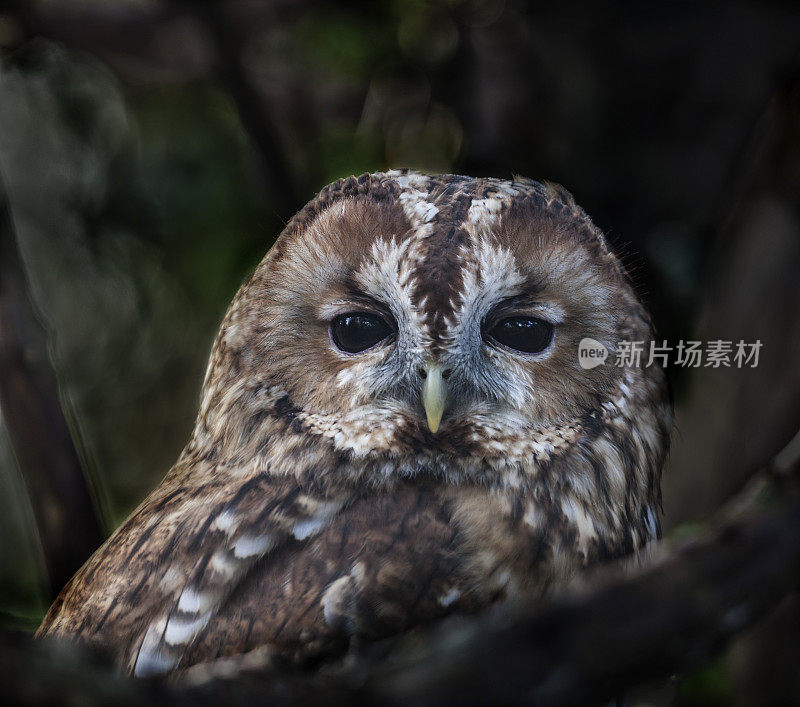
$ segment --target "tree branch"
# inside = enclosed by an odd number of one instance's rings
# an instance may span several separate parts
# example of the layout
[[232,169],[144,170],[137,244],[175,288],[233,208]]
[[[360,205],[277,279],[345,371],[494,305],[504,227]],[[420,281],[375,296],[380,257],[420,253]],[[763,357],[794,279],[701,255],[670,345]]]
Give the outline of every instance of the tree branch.
[[[51,592],[53,597],[105,538],[80,461],[60,405],[56,382],[50,370],[45,349],[45,336],[25,295],[25,282],[5,193],[0,184],[0,408],[31,502],[43,551]],[[32,354],[37,354],[37,366],[32,360]]]

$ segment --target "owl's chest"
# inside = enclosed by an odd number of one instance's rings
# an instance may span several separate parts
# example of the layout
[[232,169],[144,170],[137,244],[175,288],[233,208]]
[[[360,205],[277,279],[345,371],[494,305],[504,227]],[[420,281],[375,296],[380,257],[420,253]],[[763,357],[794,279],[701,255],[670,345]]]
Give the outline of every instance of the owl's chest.
[[539,531],[517,521],[506,504],[484,490],[462,493],[430,487],[406,486],[393,492],[359,499],[309,543],[291,543],[252,573],[231,598],[224,616],[212,620],[185,660],[191,662],[201,660],[219,647],[218,635],[223,632],[228,636],[224,652],[231,655],[268,643],[297,660],[331,652],[332,645],[347,646],[353,638],[372,640],[434,620],[452,612],[473,612],[511,593],[523,592],[536,597],[553,580],[552,555]]

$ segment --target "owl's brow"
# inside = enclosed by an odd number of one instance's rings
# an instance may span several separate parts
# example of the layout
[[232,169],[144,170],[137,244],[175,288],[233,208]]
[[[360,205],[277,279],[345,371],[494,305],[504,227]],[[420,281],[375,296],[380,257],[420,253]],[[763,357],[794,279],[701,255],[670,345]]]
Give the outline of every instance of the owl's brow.
[[330,303],[330,307],[343,308],[350,306],[361,309],[372,311],[376,311],[386,316],[391,316],[391,312],[388,306],[383,302],[357,288],[348,288],[345,291],[344,296]]
[[513,310],[543,306],[541,295],[542,291],[541,278],[534,281],[527,281],[521,285],[522,292],[502,299],[494,305],[494,309]]

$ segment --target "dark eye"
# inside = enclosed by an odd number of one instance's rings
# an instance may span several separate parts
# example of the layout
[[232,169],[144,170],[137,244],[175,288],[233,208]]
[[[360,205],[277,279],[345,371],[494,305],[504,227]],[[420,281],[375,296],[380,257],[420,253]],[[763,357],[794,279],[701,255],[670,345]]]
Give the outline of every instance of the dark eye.
[[486,336],[510,348],[527,353],[537,353],[543,351],[552,341],[554,330],[553,325],[543,320],[530,317],[511,317],[502,320],[486,332]]
[[392,334],[392,329],[382,316],[366,313],[350,313],[338,316],[331,322],[330,330],[332,339],[337,348],[348,353],[357,353],[370,348]]

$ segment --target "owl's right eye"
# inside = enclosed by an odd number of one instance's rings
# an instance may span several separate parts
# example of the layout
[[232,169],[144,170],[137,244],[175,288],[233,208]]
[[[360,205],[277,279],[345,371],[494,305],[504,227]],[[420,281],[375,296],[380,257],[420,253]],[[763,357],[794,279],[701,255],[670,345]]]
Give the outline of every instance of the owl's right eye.
[[393,331],[390,325],[380,315],[368,313],[349,313],[335,317],[332,321],[330,327],[331,338],[336,347],[342,351],[349,353],[357,353],[367,350],[387,338]]

